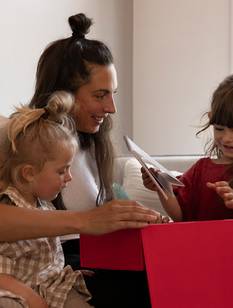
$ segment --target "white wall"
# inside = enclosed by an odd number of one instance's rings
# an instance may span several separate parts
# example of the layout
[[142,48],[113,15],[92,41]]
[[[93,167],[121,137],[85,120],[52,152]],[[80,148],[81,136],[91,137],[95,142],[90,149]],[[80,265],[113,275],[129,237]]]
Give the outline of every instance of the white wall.
[[174,1],[168,0],[134,0],[134,38],[133,49],[134,53],[133,70],[133,136],[135,141],[151,154],[180,154],[203,153],[203,142],[194,136],[201,116],[208,108],[211,94],[217,85],[231,70],[232,55],[231,50],[231,8],[229,0],[178,0]]
[[233,47],[232,35],[233,31],[231,19],[233,12],[232,0],[123,0],[0,0],[0,36],[1,40],[0,61],[0,114],[8,115],[12,110],[12,106],[22,102],[28,102],[33,92],[35,70],[39,56],[45,47],[50,41],[70,35],[67,19],[70,15],[83,12],[94,19],[95,23],[91,30],[89,37],[102,40],[108,44],[113,52],[118,73],[119,85],[118,93],[116,98],[118,113],[115,117],[113,137],[119,154],[127,151],[122,140],[124,133],[134,137],[135,141],[151,154],[174,154],[201,153],[203,148],[203,142],[195,137],[196,127],[203,112],[207,110],[211,93],[219,81],[232,71],[233,55],[231,51]]
[[54,40],[69,36],[71,33],[68,25],[67,18],[71,15],[82,12],[93,18],[95,23],[91,30],[89,37],[102,40],[111,48],[119,74],[119,93],[116,98],[118,113],[116,117],[114,128],[114,139],[118,148],[118,152],[122,152],[122,136],[124,133],[131,135],[132,131],[132,63],[132,32],[133,0],[53,0],[0,0],[0,36],[1,40],[0,61],[0,114],[8,115],[12,110],[12,106],[21,102],[24,103],[29,101],[32,95],[34,86],[34,79],[37,62],[41,53],[47,44]]

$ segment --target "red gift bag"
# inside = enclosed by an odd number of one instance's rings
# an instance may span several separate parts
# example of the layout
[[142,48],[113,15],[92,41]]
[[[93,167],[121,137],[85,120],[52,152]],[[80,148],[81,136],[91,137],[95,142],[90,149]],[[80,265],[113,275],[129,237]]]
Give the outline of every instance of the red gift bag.
[[83,235],[80,236],[80,261],[82,267],[93,268],[107,269],[120,270],[142,270],[145,268],[142,244],[141,229],[133,229],[131,230],[127,230],[119,231],[99,236],[95,236]]
[[81,236],[81,265],[85,267],[96,268],[132,270],[142,270],[146,268],[150,293],[152,308],[168,308],[172,307],[183,308],[224,308],[233,306],[233,285],[232,281],[233,273],[233,220],[226,220],[224,221],[192,222],[182,223],[172,223],[149,226],[140,230],[126,230],[116,232],[102,236]]

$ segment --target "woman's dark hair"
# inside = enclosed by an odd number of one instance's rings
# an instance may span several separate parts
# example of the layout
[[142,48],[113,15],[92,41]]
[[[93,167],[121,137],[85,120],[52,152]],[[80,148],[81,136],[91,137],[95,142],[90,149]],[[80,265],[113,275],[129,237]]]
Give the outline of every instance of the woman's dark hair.
[[[233,75],[230,75],[224,79],[218,86],[214,92],[212,97],[211,104],[210,112],[204,114],[203,116],[208,116],[208,121],[203,125],[202,129],[198,131],[196,135],[198,135],[202,132],[206,130],[212,125],[216,125],[225,126],[233,129]],[[220,158],[222,154],[221,152],[212,140],[207,142],[206,149],[206,154],[209,154],[211,156],[215,155]]]
[[[30,107],[45,107],[50,96],[55,91],[62,90],[74,94],[83,85],[89,82],[91,77],[90,64],[105,65],[109,65],[113,63],[113,57],[110,50],[104,43],[97,40],[90,40],[84,37],[89,31],[92,24],[92,20],[81,13],[76,15],[69,17],[68,21],[72,31],[72,36],[65,39],[61,39],[51,43],[44,51],[39,59],[36,76],[35,92],[30,103]],[[96,202],[97,205],[106,200],[112,199],[113,158],[113,147],[110,138],[109,133],[112,127],[112,120],[109,115],[104,120],[98,132],[94,134],[85,133],[79,131],[78,134],[80,141],[80,147],[83,149],[94,149],[95,156],[97,165],[100,183],[100,187]]]

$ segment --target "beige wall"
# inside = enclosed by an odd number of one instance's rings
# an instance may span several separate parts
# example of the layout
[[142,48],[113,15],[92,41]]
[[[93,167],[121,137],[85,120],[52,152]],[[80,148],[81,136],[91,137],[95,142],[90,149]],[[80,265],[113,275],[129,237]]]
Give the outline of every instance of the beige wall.
[[114,141],[117,146],[118,153],[122,152],[123,144],[122,135],[127,134],[131,135],[132,131],[132,34],[133,0],[53,0],[16,0],[8,1],[0,0],[1,9],[0,12],[0,36],[1,40],[0,61],[0,114],[8,115],[12,110],[12,106],[21,103],[27,102],[30,98],[33,92],[35,71],[38,58],[45,46],[51,41],[70,35],[67,19],[70,15],[83,12],[94,19],[95,23],[91,30],[89,37],[102,40],[110,46],[114,55],[115,61],[119,74],[119,90],[116,99],[118,113],[114,122]]
[[174,1],[168,0],[134,0],[134,40],[133,49],[134,53],[133,70],[133,134],[135,141],[151,154],[182,154],[201,153],[203,149],[203,142],[206,138],[200,140],[195,137],[200,117],[208,108],[211,94],[218,83],[232,70],[231,33],[231,0],[178,0]]
[[69,35],[70,31],[67,22],[67,17],[78,12],[83,12],[93,18],[96,23],[88,36],[103,40],[109,45],[113,52],[118,73],[119,87],[116,99],[118,113],[115,117],[114,124],[113,138],[119,155],[127,152],[121,137],[125,134],[133,136],[135,141],[147,151],[152,154],[190,154],[201,153],[203,148],[203,142],[195,137],[196,128],[203,112],[207,110],[211,93],[219,81],[232,71],[233,56],[232,23],[232,17],[233,9],[232,0],[143,0],[36,0],[20,0],[8,1],[0,0],[1,7],[0,14],[0,35],[1,39],[0,62],[0,114],[8,115],[12,110],[12,106],[29,100],[33,92],[35,70],[37,61],[43,49],[50,41]]

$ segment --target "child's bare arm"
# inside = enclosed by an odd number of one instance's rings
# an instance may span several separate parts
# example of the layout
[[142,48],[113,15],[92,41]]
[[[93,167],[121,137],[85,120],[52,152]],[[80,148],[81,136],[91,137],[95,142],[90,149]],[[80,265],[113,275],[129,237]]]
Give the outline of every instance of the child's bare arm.
[[233,190],[230,186],[228,182],[224,181],[218,181],[220,182],[210,183],[208,181],[207,186],[208,188],[215,190],[218,195],[222,198],[224,202],[226,207],[232,209],[233,209]]
[[6,290],[16,295],[18,295],[25,299],[25,300],[28,304],[30,308],[48,308],[48,306],[43,298],[36,293],[33,289],[26,285],[22,282],[16,279],[12,276],[4,274],[0,274],[0,289]]
[[[165,210],[170,217],[175,221],[181,221],[182,219],[182,212],[179,204],[173,192],[172,186],[170,186],[170,194],[169,194],[167,199],[165,199],[164,195],[159,192],[156,186],[151,179],[147,173],[143,168],[141,168],[143,184],[147,189],[157,192],[161,202]],[[158,171],[154,170],[156,169],[150,168],[151,173],[155,173]]]

